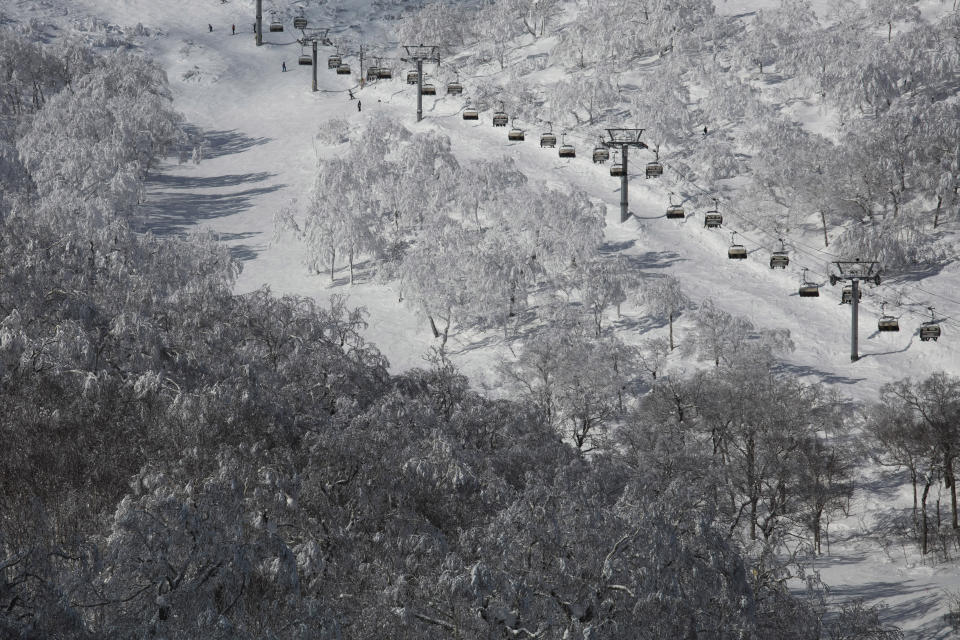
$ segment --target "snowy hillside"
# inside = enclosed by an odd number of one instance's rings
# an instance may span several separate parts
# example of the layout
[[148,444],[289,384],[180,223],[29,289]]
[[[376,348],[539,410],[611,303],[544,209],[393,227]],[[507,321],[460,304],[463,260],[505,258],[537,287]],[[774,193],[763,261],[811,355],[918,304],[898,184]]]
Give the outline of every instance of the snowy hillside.
[[[720,31],[741,20],[753,38],[763,18],[780,7],[770,0],[717,2],[714,43],[680,26],[667,51],[650,49],[610,76],[616,59],[600,57],[575,74],[578,41],[581,60],[597,42],[579,35],[578,17],[595,9],[591,2],[557,3],[548,23],[500,43],[492,36],[444,50],[440,67],[425,65],[439,92],[423,98],[424,120],[416,122],[416,87],[403,82],[410,64],[400,60],[419,3],[337,2],[265,3],[265,24],[276,18],[285,31],[263,33],[264,46],[255,46],[252,0],[125,0],[15,0],[0,12],[8,24],[31,27],[55,47],[72,28],[105,51],[126,43],[167,72],[175,109],[184,115],[197,163],[169,157],[149,177],[137,229],[165,238],[211,229],[242,267],[233,291],[244,295],[266,286],[276,295],[295,294],[367,309],[365,336],[387,358],[392,374],[427,366],[427,356],[440,345],[412,285],[385,276],[372,251],[358,256],[354,282],[342,256],[331,281],[323,264],[308,270],[312,249],[279,227],[283,212],[300,217],[317,179],[318,162],[345,158],[364,141],[364,133],[395,120],[411,133],[446,136],[460,175],[471,176],[500,159],[528,179],[531,188],[509,191],[496,216],[520,218],[557,192],[606,208],[596,260],[622,265],[646,284],[601,310],[603,333],[641,351],[672,333],[681,347],[660,355],[659,380],[714,370],[714,363],[693,345],[707,307],[750,322],[750,340],[778,342],[772,368],[807,384],[822,383],[856,417],[879,398],[882,386],[909,376],[917,381],[937,372],[960,376],[960,262],[954,259],[960,231],[955,189],[945,198],[936,230],[924,226],[918,251],[940,252],[938,258],[919,266],[883,265],[881,285],[866,284],[859,320],[859,361],[850,360],[850,306],[839,304],[842,285],[830,286],[835,260],[874,259],[867,248],[897,254],[887,233],[914,233],[915,226],[883,227],[879,237],[855,238],[857,204],[837,203],[829,220],[810,204],[852,186],[830,184],[850,158],[817,155],[849,132],[856,109],[844,110],[792,82],[784,60],[758,43],[761,72],[736,63],[745,52],[710,48],[732,36]],[[862,597],[868,605],[884,605],[879,617],[914,638],[949,638],[947,591],[960,588],[958,565],[922,557],[915,546],[893,538],[892,509],[909,510],[912,498],[908,473],[880,467],[864,457],[855,472],[856,491],[829,525],[829,554],[808,557],[838,603]],[[564,264],[535,277],[519,319],[484,323],[452,320],[444,354],[488,398],[516,397],[519,387],[505,372],[560,298],[586,309],[580,284],[542,285],[562,272]],[[646,128],[645,140],[658,144],[664,177],[646,180],[643,167],[655,157],[648,149],[630,152],[630,220],[620,223],[619,180],[610,176],[610,163],[591,163],[591,152],[606,127]],[[317,92],[311,91],[312,66],[297,64],[303,48],[291,23],[300,14],[326,33],[352,68],[350,75],[338,75],[325,64],[335,48],[320,44]],[[885,3],[904,10],[873,28],[879,40],[909,32],[919,19],[932,23],[954,19],[949,3]],[[672,323],[652,312],[644,292],[665,277],[675,277],[689,302]],[[899,212],[901,194],[869,214],[892,226],[898,215],[932,221],[936,196],[917,196]],[[764,145],[798,136],[787,124],[805,132],[795,156],[778,165],[763,158]],[[576,146],[576,158],[566,159],[538,144],[539,134],[550,128]],[[360,45],[368,67],[374,59],[394,70],[393,79],[360,84]],[[769,187],[793,171],[798,182],[821,159],[823,185]],[[942,339],[921,342],[918,331],[933,307],[941,320]],[[690,112],[671,111],[669,102],[680,78],[689,89]],[[811,4],[822,25],[844,22],[830,1]],[[948,515],[949,489],[936,481],[929,500]],[[788,269],[770,269],[771,252],[781,248],[780,237],[790,255]],[[499,102],[515,120],[507,129],[490,126]],[[703,214],[715,206],[724,217],[722,229],[706,229]],[[808,280],[821,285],[816,299],[797,295],[805,269]],[[882,312],[899,318],[900,332],[878,331]],[[728,259],[731,241],[746,247],[747,260]],[[669,204],[683,203],[686,219],[666,219]],[[957,140],[933,121],[930,140]],[[448,96],[444,86],[458,77],[465,94]],[[525,141],[509,141],[506,132],[514,125],[525,130]],[[462,119],[468,103],[481,111],[477,122]],[[387,150],[380,159],[400,167],[406,161]],[[599,104],[596,115],[583,105],[591,91]],[[330,127],[341,119],[347,123],[340,141]],[[642,393],[655,386],[654,377],[643,374]],[[784,128],[754,126],[780,118]],[[610,37],[603,46],[634,47]],[[690,3],[697,17],[710,3]],[[676,135],[677,122],[689,128],[689,135]],[[491,13],[489,29],[502,29]],[[932,183],[929,194],[948,193]]]

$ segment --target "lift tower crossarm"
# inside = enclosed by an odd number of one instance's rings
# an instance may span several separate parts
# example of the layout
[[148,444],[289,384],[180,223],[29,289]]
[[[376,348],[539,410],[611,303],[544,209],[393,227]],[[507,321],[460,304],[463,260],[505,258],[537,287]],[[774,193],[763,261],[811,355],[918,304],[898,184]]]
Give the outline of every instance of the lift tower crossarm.
[[629,218],[628,187],[629,178],[628,155],[628,149],[632,147],[645,150],[649,146],[639,139],[645,129],[623,128],[607,128],[610,140],[604,140],[603,144],[609,148],[616,148],[621,151],[623,172],[621,179],[621,224]]
[[422,95],[423,75],[422,68],[424,62],[431,62],[440,65],[439,46],[433,45],[421,45],[405,45],[404,48],[407,53],[407,57],[401,59],[407,62],[416,62],[417,66],[417,121],[422,121]]

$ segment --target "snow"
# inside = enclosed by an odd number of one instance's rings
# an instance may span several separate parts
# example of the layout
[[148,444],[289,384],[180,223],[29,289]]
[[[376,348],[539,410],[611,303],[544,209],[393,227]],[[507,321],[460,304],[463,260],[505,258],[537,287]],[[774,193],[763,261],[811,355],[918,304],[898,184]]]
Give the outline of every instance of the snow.
[[[16,0],[7,14],[23,22],[34,16],[53,22],[99,17],[123,27],[141,24],[157,34],[137,39],[144,53],[166,68],[178,108],[192,127],[202,128],[209,144],[201,164],[165,164],[149,184],[148,225],[156,234],[180,233],[199,228],[213,229],[244,264],[236,289],[239,294],[267,286],[277,294],[301,294],[324,300],[339,294],[370,312],[367,336],[387,356],[394,372],[420,366],[434,341],[425,320],[399,301],[395,288],[374,281],[361,263],[356,285],[349,286],[344,268],[331,286],[327,275],[309,275],[302,261],[304,252],[293,240],[274,238],[273,214],[309,191],[317,156],[337,152],[314,144],[318,125],[336,116],[348,120],[355,129],[384,114],[400,118],[414,131],[433,130],[449,135],[460,163],[510,154],[530,177],[580,188],[608,206],[605,252],[627,254],[647,271],[668,273],[680,279],[687,294],[696,301],[711,297],[727,311],[750,318],[758,327],[789,327],[797,349],[786,357],[784,369],[809,380],[824,382],[857,404],[873,401],[883,383],[909,375],[917,379],[937,370],[960,375],[960,342],[946,325],[940,342],[921,343],[916,333],[919,318],[905,315],[899,334],[875,331],[880,299],[893,300],[898,286],[908,286],[911,296],[923,295],[914,286],[944,297],[926,296],[942,313],[960,317],[960,266],[956,262],[939,271],[895,279],[875,293],[868,288],[860,314],[860,361],[849,362],[850,307],[838,305],[839,287],[823,286],[820,299],[800,299],[797,294],[799,264],[825,275],[831,255],[823,251],[818,219],[807,221],[803,233],[790,238],[808,248],[785,271],[768,269],[767,260],[775,242],[751,229],[732,212],[722,211],[750,252],[747,261],[728,261],[729,232],[704,230],[700,217],[677,222],[663,218],[668,191],[694,193],[692,185],[677,183],[670,172],[660,181],[646,181],[639,173],[651,154],[642,152],[631,155],[631,221],[619,224],[619,183],[607,174],[608,165],[592,165],[587,133],[577,133],[577,159],[561,161],[554,150],[538,148],[539,126],[528,127],[526,142],[508,143],[504,129],[490,127],[490,112],[482,112],[479,122],[463,122],[459,115],[464,100],[452,96],[424,97],[424,122],[415,123],[416,92],[399,78],[359,90],[363,112],[346,96],[357,75],[346,77],[329,72],[323,62],[333,49],[320,47],[319,93],[310,92],[311,67],[297,65],[298,46],[287,19],[285,33],[264,33],[264,47],[254,47],[252,1],[144,0],[47,0],[43,2]],[[889,548],[868,533],[875,518],[894,505],[910,504],[906,485],[882,486],[888,470],[867,475],[851,509],[854,516],[831,526],[832,554],[815,562],[836,597],[861,597],[890,606],[884,616],[917,638],[946,637],[944,589],[960,589],[959,567],[922,565],[914,548]],[[495,364],[511,355],[501,336],[465,330],[450,337],[450,355],[476,387],[502,394]],[[389,25],[370,23],[367,7],[358,0],[337,3],[334,34],[384,33]],[[795,102],[786,109],[813,131],[828,134],[837,124],[815,104]],[[623,320],[611,320],[627,340],[639,340],[635,310],[625,305]],[[733,16],[773,4],[765,0],[718,3],[719,10]],[[548,40],[524,48],[518,60],[549,50]],[[674,353],[670,367],[689,370],[701,366]],[[562,77],[562,70],[552,67],[539,76],[545,82]],[[690,325],[681,317],[675,332],[682,342]],[[928,1],[922,7],[930,16],[947,5]],[[333,17],[332,3],[316,10],[318,19]],[[491,67],[475,74],[500,77],[499,68]],[[814,5],[823,16],[832,3],[824,0]],[[473,74],[460,75],[467,86]]]

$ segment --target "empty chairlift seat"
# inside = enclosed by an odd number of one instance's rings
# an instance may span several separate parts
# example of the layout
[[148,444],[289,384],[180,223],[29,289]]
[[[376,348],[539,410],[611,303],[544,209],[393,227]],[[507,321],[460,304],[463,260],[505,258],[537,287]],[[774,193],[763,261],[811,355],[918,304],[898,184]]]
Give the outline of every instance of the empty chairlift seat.
[[[841,304],[852,304],[853,294],[853,287],[850,285],[848,285],[843,287],[841,295]],[[862,289],[858,289],[858,301],[862,300]]]
[[899,324],[897,318],[890,316],[882,316],[878,321],[878,331],[885,332],[899,332]]
[[609,150],[606,146],[601,145],[597,145],[593,150],[592,159],[595,164],[599,163],[603,163],[607,161],[610,157]]
[[557,140],[556,135],[551,132],[546,132],[541,134],[540,139],[540,144],[541,148],[555,148]]
[[351,69],[349,65],[350,64],[342,63],[336,68],[336,73],[339,75],[348,75],[351,73]]
[[647,163],[645,173],[645,178],[658,178],[662,176],[663,172],[663,168],[662,164],[657,161]]
[[560,146],[558,153],[560,158],[576,158],[575,146],[565,143]]
[[298,59],[298,65],[308,65],[312,66],[312,54],[305,52],[307,51],[302,51]]
[[463,85],[458,81],[454,81],[447,84],[446,90],[448,95],[461,95],[463,91]]
[[675,205],[671,204],[666,211],[666,219],[685,219],[685,212],[683,207],[679,205]]
[[299,29],[301,30],[306,28],[308,23],[306,17],[295,17],[293,23],[294,29]]
[[424,83],[421,88],[422,95],[436,95],[436,88],[434,84],[428,83]]
[[522,141],[526,138],[523,130],[516,127],[515,122],[511,122],[511,128],[508,133],[508,141]]
[[728,249],[728,259],[747,259],[747,251],[744,245],[736,243],[735,240],[736,232],[731,232],[731,244]]
[[477,109],[468,106],[463,110],[462,115],[463,120],[479,120],[479,113]]
[[819,297],[819,285],[815,283],[803,282],[799,288],[799,293],[798,291],[800,297]]
[[275,20],[270,22],[269,29],[270,32],[283,32],[284,30],[283,24],[280,22]]

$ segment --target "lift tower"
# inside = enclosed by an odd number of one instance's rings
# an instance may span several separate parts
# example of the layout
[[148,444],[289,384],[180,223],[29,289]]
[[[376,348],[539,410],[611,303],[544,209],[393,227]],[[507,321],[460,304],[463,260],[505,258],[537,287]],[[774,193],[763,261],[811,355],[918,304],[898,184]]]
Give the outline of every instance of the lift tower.
[[831,286],[835,286],[838,282],[851,282],[851,361],[855,362],[859,359],[858,346],[858,321],[860,290],[859,285],[861,281],[869,281],[879,286],[881,281],[879,263],[875,261],[863,261],[856,259],[852,261],[834,261],[840,275],[830,274],[830,280]]
[[439,46],[419,44],[421,45],[414,45],[404,46],[408,57],[402,59],[409,62],[416,62],[417,68],[417,121],[422,121],[422,96],[423,74],[423,62],[432,62],[439,65],[440,61],[439,54]]
[[626,221],[629,217],[628,190],[629,175],[628,170],[628,149],[632,147],[640,149],[647,149],[648,145],[639,139],[645,129],[619,128],[607,128],[610,139],[602,141],[606,147],[620,149],[622,156],[623,173],[621,177],[621,223]]

